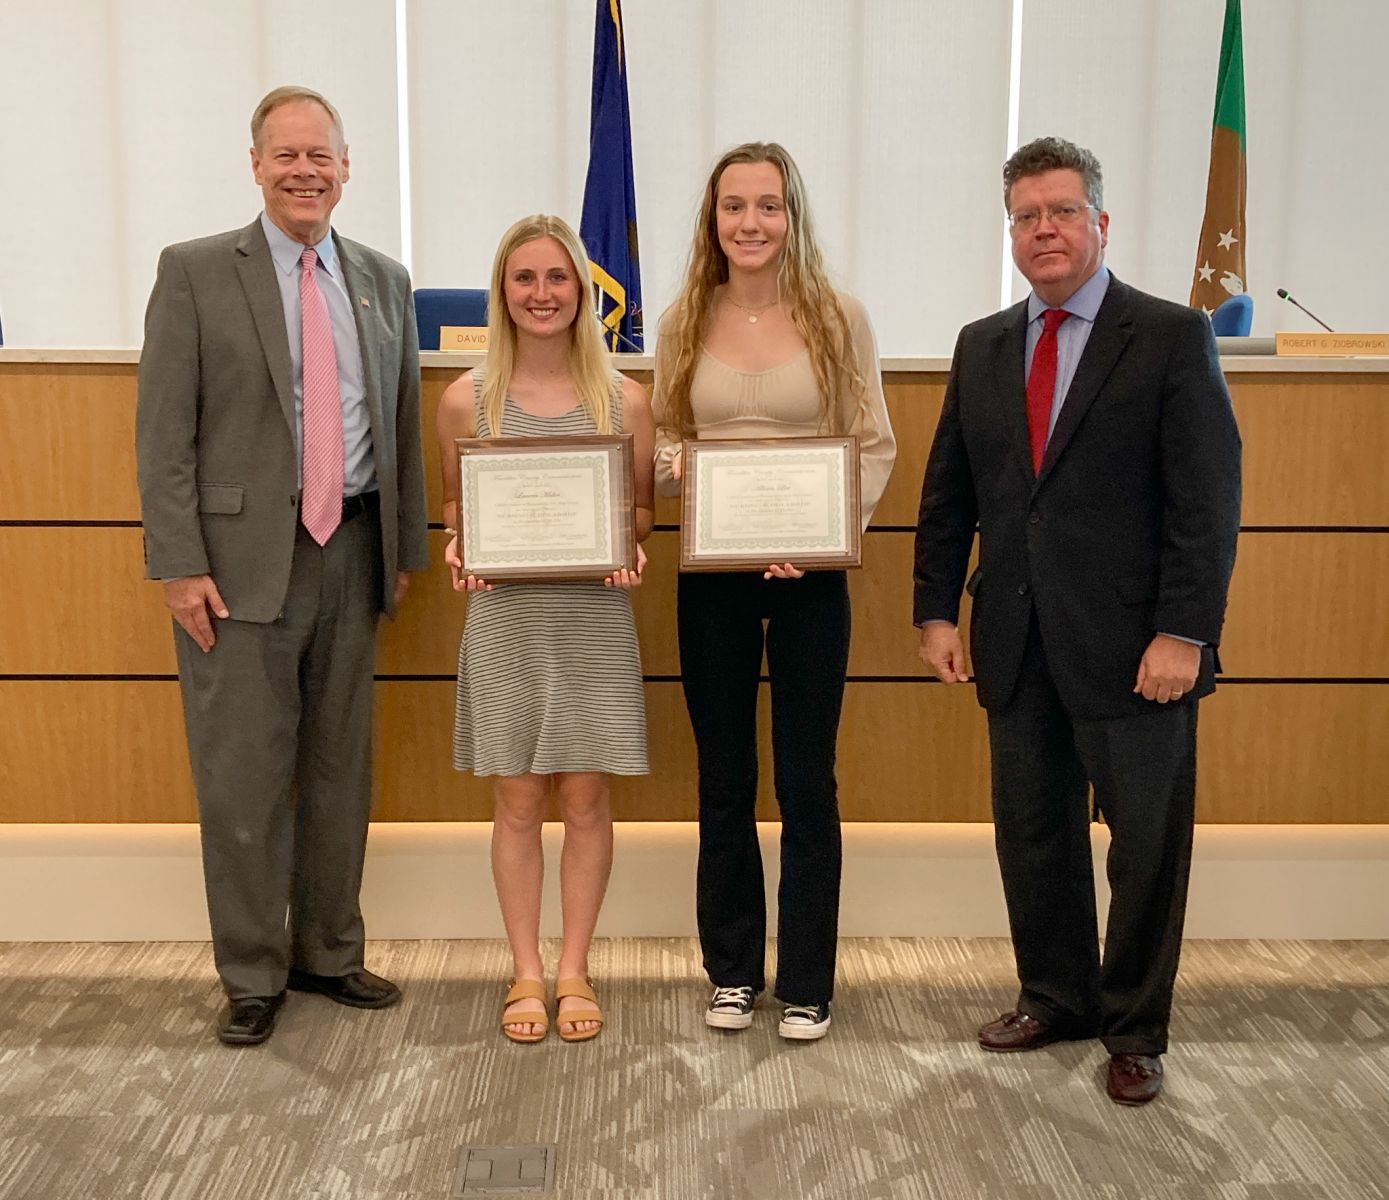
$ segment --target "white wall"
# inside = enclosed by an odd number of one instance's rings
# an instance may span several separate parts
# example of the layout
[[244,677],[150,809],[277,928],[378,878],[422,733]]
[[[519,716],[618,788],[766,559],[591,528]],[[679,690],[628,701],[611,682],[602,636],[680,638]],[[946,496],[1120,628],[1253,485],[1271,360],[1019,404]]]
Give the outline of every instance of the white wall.
[[[246,223],[259,207],[246,156],[248,112],[268,88],[292,80],[322,89],[346,119],[354,171],[336,222],[347,233],[397,255],[402,250],[394,0],[0,0],[0,315],[9,346],[138,346],[143,309],[161,244]],[[960,324],[997,307],[1002,248],[998,171],[1007,150],[1009,0],[625,0],[645,305],[649,328],[675,292],[705,171],[722,148],[749,137],[784,140],[805,172],[822,240],[836,277],[868,302],[885,354],[948,354]],[[1243,6],[1249,124],[1249,271],[1257,334],[1310,324],[1273,297],[1285,285],[1338,328],[1389,328],[1389,245],[1378,210],[1389,190],[1384,113],[1389,110],[1389,6],[1378,0],[1258,0]],[[498,234],[520,214],[547,209],[577,220],[586,165],[593,6],[588,0],[406,0],[412,267],[419,286],[483,285]],[[1112,266],[1131,283],[1184,301],[1188,291],[1204,190],[1223,0],[1024,0],[1019,136],[1059,133],[1093,147],[1106,167]]]
[[[753,139],[782,141],[806,177],[818,231],[837,280],[869,301],[883,348],[900,353],[950,347],[961,314],[979,314],[997,306],[999,267],[997,176],[1006,138],[1009,3],[1004,0],[965,5],[948,0],[878,0],[861,6],[837,0],[628,0],[624,5],[645,312],[649,331],[677,289],[709,165],[730,145]],[[557,212],[578,223],[587,163],[593,12],[590,4],[516,0],[505,6],[457,4],[456,0],[409,0],[414,275],[418,286],[485,285],[499,235],[516,219],[535,210]]]
[[[348,115],[354,172],[340,210],[342,227],[389,253],[399,253],[400,235],[393,9],[381,0],[239,0],[233,5],[197,0],[0,0],[0,314],[8,346],[137,346],[159,250],[164,244],[247,224],[262,206],[249,166],[249,118],[257,100],[274,86],[293,81],[322,90]],[[305,30],[315,30],[312,51],[306,52]]]
[[[1380,0],[1255,0],[1242,5],[1247,125],[1247,286],[1255,301],[1254,334],[1316,327],[1275,295],[1284,286],[1334,327],[1347,330],[1389,330],[1389,238],[1376,211],[1389,193],[1389,72],[1385,68],[1389,7]],[[1093,149],[1106,169],[1106,205],[1111,214],[1108,262],[1119,275],[1148,290],[1185,302],[1189,294],[1204,200],[1214,91],[1224,0],[1025,0],[1020,138],[1059,132]],[[1026,285],[1015,277],[1015,296],[1025,295]]]

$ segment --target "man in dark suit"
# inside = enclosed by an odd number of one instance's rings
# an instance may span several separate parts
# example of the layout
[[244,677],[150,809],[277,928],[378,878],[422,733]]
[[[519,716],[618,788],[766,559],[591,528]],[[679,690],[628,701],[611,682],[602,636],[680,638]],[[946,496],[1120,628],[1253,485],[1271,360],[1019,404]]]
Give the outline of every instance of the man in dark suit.
[[247,228],[165,248],[147,312],[138,388],[137,455],[149,578],[160,579],[171,611],[199,814],[215,961],[230,1002],[218,1032],[226,1044],[254,1044],[269,1038],[287,986],[362,1008],[386,1007],[400,998],[396,986],[364,969],[364,928],[358,901],[369,809],[375,628],[380,613],[394,614],[412,572],[427,565],[417,343],[409,276],[397,262],[331,231],[330,217],[350,172],[341,119],[326,99],[309,89],[288,87],[267,94],[252,118],[251,164],[266,208]]
[[[1102,264],[1108,229],[1099,164],[1088,150],[1045,137],[1017,150],[1002,173],[1015,263],[1034,289],[1027,301],[963,328],[957,343],[943,409],[925,472],[915,549],[914,608],[922,659],[947,684],[967,679],[965,653],[956,625],[976,523],[980,563],[966,585],[974,600],[969,636],[978,697],[988,716],[996,842],[1021,987],[1015,1009],[978,1031],[985,1050],[1019,1051],[1098,1034],[1109,1054],[1108,1092],[1117,1103],[1142,1104],[1158,1095],[1182,931],[1193,828],[1197,700],[1211,692],[1239,521],[1240,443],[1209,322],[1203,314],[1139,292],[1115,279]],[[1112,893],[1103,958],[1099,955],[1089,833],[1089,790],[1112,835],[1107,870]]]

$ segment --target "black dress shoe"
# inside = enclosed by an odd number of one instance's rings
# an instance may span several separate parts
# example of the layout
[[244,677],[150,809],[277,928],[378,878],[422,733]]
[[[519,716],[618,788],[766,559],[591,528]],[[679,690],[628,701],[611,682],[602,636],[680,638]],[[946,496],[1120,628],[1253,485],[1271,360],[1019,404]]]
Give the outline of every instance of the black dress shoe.
[[1090,1032],[1043,1022],[1027,1014],[1017,1011],[1011,1011],[978,1029],[978,1043],[983,1049],[995,1052],[1017,1052],[1035,1050],[1059,1041],[1080,1040],[1093,1036]]
[[363,969],[340,976],[323,976],[292,968],[288,973],[287,987],[291,990],[322,994],[338,1003],[356,1008],[373,1009],[389,1007],[399,1001],[401,994],[399,988],[389,981]]
[[286,999],[285,991],[273,996],[231,999],[218,1029],[218,1037],[223,1043],[231,1045],[253,1045],[266,1041],[273,1033],[277,1014]]
[[1135,1106],[1147,1104],[1160,1094],[1163,1082],[1163,1067],[1161,1057],[1156,1055],[1128,1054],[1115,1054],[1110,1057],[1107,1078],[1107,1092],[1110,1098],[1120,1105]]

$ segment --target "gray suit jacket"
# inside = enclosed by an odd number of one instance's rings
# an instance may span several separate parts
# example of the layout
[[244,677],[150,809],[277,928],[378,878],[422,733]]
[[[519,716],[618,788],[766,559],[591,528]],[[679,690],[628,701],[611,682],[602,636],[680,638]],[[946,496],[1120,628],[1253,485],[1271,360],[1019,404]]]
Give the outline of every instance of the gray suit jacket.
[[[269,249],[258,217],[246,228],[167,247],[162,253],[146,316],[144,344],[139,365],[136,441],[148,577],[161,579],[210,573],[234,620],[269,623],[278,617],[286,595],[299,515],[298,469],[293,434],[293,384],[284,311]],[[355,306],[380,499],[383,558],[381,609],[391,615],[396,571],[422,569],[428,564],[419,402],[420,382],[415,313],[406,269],[376,251],[333,233],[347,291]]]

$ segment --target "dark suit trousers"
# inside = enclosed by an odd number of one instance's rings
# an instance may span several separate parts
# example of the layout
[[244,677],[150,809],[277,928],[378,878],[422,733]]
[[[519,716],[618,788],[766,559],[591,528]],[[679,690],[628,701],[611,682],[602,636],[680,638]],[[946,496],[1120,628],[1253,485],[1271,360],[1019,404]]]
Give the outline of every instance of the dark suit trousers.
[[371,796],[372,683],[382,575],[380,517],[371,510],[343,524],[321,548],[299,527],[284,610],[275,622],[215,621],[217,642],[207,655],[175,625],[181,687],[199,810],[206,887],[216,966],[231,998],[273,995],[283,989],[290,966],[325,975],[342,975],[363,966],[364,930],[358,900]]
[[775,791],[782,818],[776,995],[787,1003],[817,1004],[832,999],[836,957],[841,843],[834,764],[850,637],[850,610],[845,573],[823,571],[795,580],[764,580],[759,573],[682,574],[678,581],[678,628],[683,687],[698,749],[700,839],[697,887],[697,916],[705,967],[714,985],[765,987],[766,918],[763,868],[754,823],[758,779],[757,702],[764,638],[771,686]]
[[[1194,821],[1196,702],[1155,705],[1150,713],[1108,720],[1077,720],[1069,715],[1054,686],[1034,614],[1017,688],[1006,706],[988,712],[996,841],[1021,987],[1018,1010],[1080,1035],[1098,1032],[1109,1053],[1164,1053],[1183,926]],[[1103,959],[1099,955],[1090,840],[1089,786],[1112,835],[1107,865],[1111,896]]]

